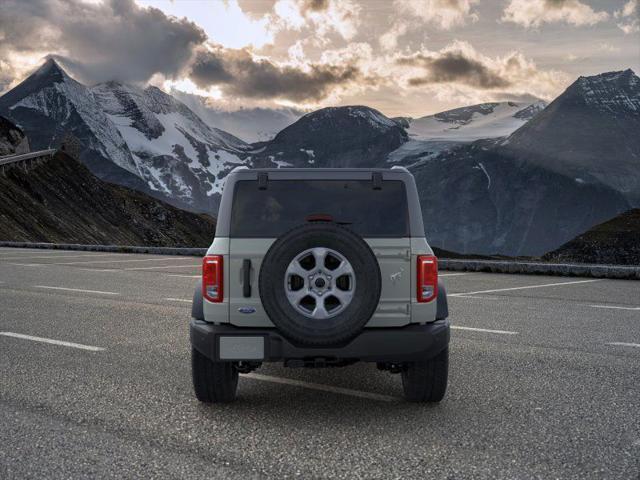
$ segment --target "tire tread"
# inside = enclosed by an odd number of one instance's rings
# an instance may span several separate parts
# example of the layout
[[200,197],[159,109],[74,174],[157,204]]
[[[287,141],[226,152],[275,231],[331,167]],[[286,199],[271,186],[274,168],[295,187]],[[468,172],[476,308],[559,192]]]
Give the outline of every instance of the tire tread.
[[229,362],[214,362],[192,347],[192,376],[194,391],[198,400],[205,403],[226,403],[235,400],[236,396],[238,380],[238,373],[233,363]]

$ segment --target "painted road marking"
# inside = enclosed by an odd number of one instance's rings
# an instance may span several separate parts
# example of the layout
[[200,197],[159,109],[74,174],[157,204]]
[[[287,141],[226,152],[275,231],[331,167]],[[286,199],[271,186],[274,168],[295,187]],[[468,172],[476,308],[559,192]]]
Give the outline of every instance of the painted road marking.
[[16,338],[57,345],[80,349],[91,351],[102,351],[106,348],[99,347],[80,344],[76,343],[57,340],[46,338],[27,335],[10,332],[0,332],[0,335],[10,337]]
[[590,283],[601,281],[601,279],[594,279],[592,280],[587,280],[567,282],[562,282],[547,284],[525,286],[486,290],[471,292],[463,292],[448,294],[448,296],[454,297],[479,294],[519,290],[539,288],[549,287],[554,286],[559,286]]
[[270,376],[254,373],[250,373],[248,374],[242,374],[242,377],[262,381],[300,387],[316,390],[369,399],[387,402],[396,402],[401,400],[400,398],[386,395],[333,386],[308,382],[286,378]]
[[518,334],[518,332],[512,331],[508,331],[488,329],[470,327],[458,326],[453,326],[453,325],[449,328],[454,329],[473,331],[491,333],[499,334],[514,335]]
[[118,256],[123,255],[118,253],[110,254],[104,254],[90,254],[68,255],[44,255],[35,256],[27,255],[16,257],[10,257],[8,258],[4,257],[0,258],[2,260],[18,260],[41,259],[47,259],[70,258],[98,257],[111,256]]
[[173,274],[164,274],[167,276],[177,277],[188,278],[201,278],[202,275],[191,275]]
[[444,277],[461,276],[470,275],[470,273],[459,273],[441,274],[439,272],[438,277]]
[[461,295],[456,295],[456,298],[473,299],[490,300],[494,301],[497,300],[501,300],[501,298],[497,297],[488,297],[473,295],[475,296],[469,296],[463,295],[459,294]]
[[188,299],[172,298],[166,298],[163,300],[179,302],[191,303],[192,301],[192,299]]
[[622,306],[602,305],[590,305],[588,306],[593,308],[610,309],[627,310],[636,311],[640,311],[640,307],[626,307]]
[[614,342],[609,342],[611,343],[607,343],[607,345],[616,346],[622,346],[631,347],[640,348],[640,344],[636,343],[615,342]]
[[149,270],[156,269],[177,268],[202,268],[201,264],[197,264],[195,265],[181,265],[183,266],[177,265],[163,266],[149,267],[145,267],[125,268],[121,270],[124,270],[130,271],[133,270]]
[[79,289],[60,287],[51,286],[35,285],[34,287],[36,288],[56,290],[67,291],[86,293],[93,293],[107,295],[119,295],[119,293],[115,292],[100,291],[83,289]]
[[108,260],[98,261],[76,262],[67,262],[45,263],[38,263],[22,264],[28,266],[35,266],[64,265],[78,265],[87,264],[110,263],[108,264],[115,263],[144,262],[157,262],[167,260],[179,260],[184,261],[184,257],[170,257],[166,258],[157,258],[145,259],[123,260]]
[[121,271],[117,269],[101,268],[80,268],[78,269],[83,271],[100,272],[116,272]]

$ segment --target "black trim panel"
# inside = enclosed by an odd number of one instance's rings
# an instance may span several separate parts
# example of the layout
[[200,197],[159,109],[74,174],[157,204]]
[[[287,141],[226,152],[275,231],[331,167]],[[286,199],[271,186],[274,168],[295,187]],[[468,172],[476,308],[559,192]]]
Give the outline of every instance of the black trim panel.
[[280,335],[275,328],[254,328],[236,327],[229,325],[217,325],[193,319],[190,325],[190,337],[192,346],[201,353],[214,361],[219,361],[218,346],[218,337],[224,335],[238,336],[243,335],[265,337],[265,362],[275,362],[292,359],[320,359],[356,360],[372,362],[395,362],[424,361],[436,355],[448,346],[450,337],[450,325],[447,319],[423,325],[411,325],[400,328],[372,328],[366,329],[346,345],[333,347],[303,347],[295,345]]

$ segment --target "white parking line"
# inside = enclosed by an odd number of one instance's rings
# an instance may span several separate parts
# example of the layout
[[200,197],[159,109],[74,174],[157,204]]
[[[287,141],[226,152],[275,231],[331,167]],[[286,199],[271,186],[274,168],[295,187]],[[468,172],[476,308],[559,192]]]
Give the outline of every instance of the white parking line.
[[60,287],[51,286],[35,285],[34,288],[49,289],[54,290],[69,291],[85,293],[93,293],[107,295],[119,295],[119,293],[115,292],[100,291],[83,289],[79,289]]
[[518,334],[518,332],[512,331],[508,331],[488,329],[470,327],[458,326],[453,326],[452,324],[451,329],[455,329],[473,331],[491,333],[499,334],[514,335]]
[[191,275],[173,274],[164,274],[167,276],[177,277],[188,278],[201,278],[202,275]]
[[198,265],[181,265],[183,266],[177,265],[164,266],[148,267],[142,267],[124,268],[121,270],[128,270],[126,271],[137,270],[150,270],[157,269],[178,268],[202,268],[201,264],[196,264]]
[[509,291],[529,289],[548,287],[555,286],[559,286],[579,284],[590,283],[601,281],[601,279],[594,279],[592,280],[588,280],[565,282],[560,282],[548,284],[531,285],[527,286],[504,288],[498,289],[486,290],[471,292],[461,292],[447,295],[453,297],[460,296],[473,295],[477,294]]
[[501,298],[497,297],[491,297],[479,296],[475,295],[473,296],[459,295],[455,295],[456,298],[473,299],[490,300],[494,301],[497,300],[501,300]]
[[172,298],[166,298],[163,300],[179,302],[191,303],[192,301],[192,299],[188,299]]
[[105,348],[86,345],[76,343],[57,340],[46,338],[27,335],[10,332],[0,332],[0,335],[10,337],[29,340],[39,342],[51,344],[86,350],[91,351],[101,351],[105,350]]
[[440,274],[439,272],[438,277],[444,277],[461,276],[470,275],[470,273],[456,273]]
[[243,374],[241,377],[262,381],[300,387],[316,390],[339,394],[387,402],[398,402],[401,398],[380,394],[327,385],[307,382],[286,378],[270,376],[254,373],[250,373],[248,374]]
[[100,272],[114,272],[121,271],[117,269],[101,268],[80,268],[78,269],[83,271]]
[[615,342],[611,342],[606,344],[606,345],[617,346],[622,346],[631,347],[640,348],[640,344],[635,343]]
[[118,256],[123,255],[118,253],[112,254],[107,254],[103,253],[101,254],[90,254],[68,255],[41,255],[35,256],[27,255],[15,257],[10,257],[8,258],[4,257],[0,258],[2,260],[19,260],[42,259],[47,259],[70,258],[98,257],[111,256]]
[[92,260],[85,262],[67,262],[45,263],[39,263],[21,264],[27,266],[34,266],[63,265],[80,265],[84,264],[115,263],[144,262],[157,262],[167,260],[179,260],[184,261],[184,257],[170,257],[166,258],[158,258],[144,259],[122,260],[114,260],[92,261]]
[[593,308],[608,309],[627,310],[636,311],[640,311],[640,307],[626,307],[622,306],[602,305],[590,305],[588,306]]
[[68,250],[49,251],[46,249],[22,249],[6,250],[5,247],[0,247],[1,251],[0,256],[7,255],[14,255],[20,253],[30,254],[31,253],[46,253],[48,252],[52,254],[57,253],[61,254],[68,253]]

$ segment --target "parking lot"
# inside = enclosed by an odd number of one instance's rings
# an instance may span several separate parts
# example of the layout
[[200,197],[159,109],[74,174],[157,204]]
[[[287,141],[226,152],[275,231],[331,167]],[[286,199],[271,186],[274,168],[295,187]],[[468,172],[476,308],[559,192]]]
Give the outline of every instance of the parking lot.
[[452,333],[449,393],[437,407],[403,402],[399,378],[366,363],[339,369],[297,370],[269,364],[241,379],[237,403],[226,405],[200,405],[192,394],[188,332],[192,292],[200,270],[200,260],[192,257],[0,248],[0,478],[44,477],[49,478],[97,477],[264,478],[302,477],[379,478],[583,478],[639,479],[640,475],[640,281],[471,273],[440,272],[449,293]]

